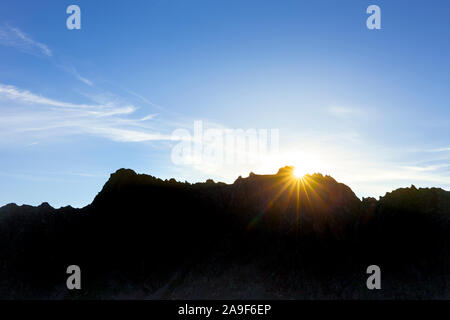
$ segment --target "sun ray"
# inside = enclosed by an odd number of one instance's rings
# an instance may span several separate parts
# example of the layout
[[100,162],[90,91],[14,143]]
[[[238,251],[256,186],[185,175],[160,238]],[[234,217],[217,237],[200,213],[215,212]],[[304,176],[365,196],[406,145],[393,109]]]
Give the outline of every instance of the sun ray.
[[251,220],[246,229],[247,231],[251,229],[264,214],[268,210],[273,206],[278,198],[282,195],[284,191],[288,188],[294,183],[291,179],[283,178],[282,180],[277,183],[274,186],[270,187],[273,188],[278,185],[282,184],[283,182],[285,183],[275,195],[273,199],[269,200],[265,207],[264,207],[258,215],[258,216]]
[[264,214],[274,206],[283,194],[285,195],[280,203],[280,205],[284,206],[282,211],[288,210],[290,208],[295,209],[295,222],[290,229],[295,229],[296,236],[298,236],[301,220],[302,204],[304,200],[311,210],[315,211],[312,202],[312,197],[316,198],[320,201],[324,201],[320,195],[315,189],[320,186],[313,176],[308,174],[299,176],[293,167],[284,167],[287,169],[285,175],[280,171],[278,178],[264,187],[262,192],[270,190],[277,189],[271,199],[267,201],[257,216],[251,220],[246,229],[249,230],[261,219]]
[[300,214],[300,185],[299,185],[301,180],[299,179],[297,179],[296,188],[297,195],[296,204],[296,237],[298,237],[299,228]]

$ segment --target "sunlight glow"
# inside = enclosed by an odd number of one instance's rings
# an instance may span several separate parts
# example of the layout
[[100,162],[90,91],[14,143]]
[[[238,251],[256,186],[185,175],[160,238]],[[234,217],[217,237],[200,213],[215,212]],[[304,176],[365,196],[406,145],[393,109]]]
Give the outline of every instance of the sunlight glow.
[[300,168],[296,167],[295,168],[293,174],[295,178],[302,179],[303,177],[306,173],[303,172]]
[[257,168],[256,172],[260,173],[271,174],[278,171],[278,169],[287,165],[295,167],[294,175],[298,178],[302,178],[305,174],[313,174],[319,172],[325,174],[329,173],[328,167],[321,157],[317,156],[320,154],[318,151],[307,151],[303,152],[299,151],[292,151],[288,152],[284,152],[269,158],[265,159],[264,164]]

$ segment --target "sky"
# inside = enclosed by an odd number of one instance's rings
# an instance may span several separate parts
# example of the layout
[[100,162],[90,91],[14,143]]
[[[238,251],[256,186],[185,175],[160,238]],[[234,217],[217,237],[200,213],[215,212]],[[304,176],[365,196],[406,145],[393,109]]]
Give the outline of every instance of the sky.
[[[450,188],[450,58],[450,1],[415,1],[343,1],[191,0],[187,1],[157,0],[109,1],[61,0],[2,0],[0,6],[0,206],[9,203],[37,205],[45,201],[56,207],[67,206],[82,207],[90,203],[113,172],[120,168],[128,168],[164,179],[195,182],[211,179],[231,183],[240,175],[275,173],[280,166],[295,165],[301,173],[322,172],[348,185],[360,197],[378,197],[397,188],[410,186]],[[68,29],[66,8],[74,4],[80,7],[81,29]],[[381,29],[367,29],[368,5],[378,5],[381,11]],[[229,132],[248,132],[247,145],[238,147],[224,142]],[[255,133],[260,142],[255,149]]]

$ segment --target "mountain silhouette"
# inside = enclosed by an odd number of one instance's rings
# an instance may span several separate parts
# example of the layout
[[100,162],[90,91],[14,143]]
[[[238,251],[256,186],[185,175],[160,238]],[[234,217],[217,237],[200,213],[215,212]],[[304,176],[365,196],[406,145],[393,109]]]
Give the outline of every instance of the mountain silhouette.
[[[349,187],[328,176],[313,174],[298,178],[293,175],[293,167],[283,167],[274,175],[251,174],[245,178],[239,177],[233,184],[217,183],[211,180],[193,184],[161,179],[122,168],[112,174],[91,204],[81,209],[66,207],[54,209],[46,202],[37,207],[9,204],[0,209],[0,298],[38,299],[129,298],[152,299],[227,298],[280,298],[331,299],[448,298],[450,294],[447,288],[450,280],[446,274],[449,252],[450,192],[436,188],[402,188],[389,193],[379,199],[367,198],[359,199]],[[365,286],[367,266],[377,264],[383,271],[383,290],[369,291]],[[66,267],[74,264],[81,267],[83,290],[68,291],[66,287]]]

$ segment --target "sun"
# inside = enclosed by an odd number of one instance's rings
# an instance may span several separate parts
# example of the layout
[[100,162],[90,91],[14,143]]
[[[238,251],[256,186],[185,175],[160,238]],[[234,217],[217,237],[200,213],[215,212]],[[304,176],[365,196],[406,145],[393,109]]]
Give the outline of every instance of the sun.
[[263,163],[257,168],[260,173],[271,174],[286,166],[294,167],[293,171],[290,174],[293,180],[303,179],[305,175],[312,174],[319,172],[328,172],[328,166],[319,155],[320,153],[293,151],[273,155],[265,159]]
[[296,166],[294,167],[293,176],[298,179],[304,178],[303,177],[305,174],[306,173],[302,171],[300,167]]

